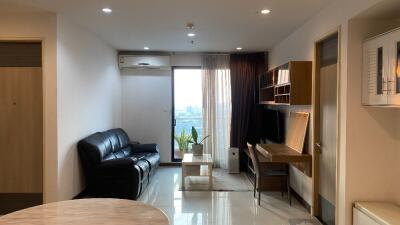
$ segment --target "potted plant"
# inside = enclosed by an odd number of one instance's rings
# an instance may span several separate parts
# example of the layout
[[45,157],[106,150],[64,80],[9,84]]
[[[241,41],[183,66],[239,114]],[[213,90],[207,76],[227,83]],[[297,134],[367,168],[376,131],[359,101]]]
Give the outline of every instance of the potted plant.
[[192,136],[193,141],[191,141],[192,145],[192,151],[193,155],[200,156],[204,155],[203,154],[203,144],[202,144],[205,139],[209,137],[208,135],[206,136],[198,142],[198,133],[196,129],[192,126]]
[[175,135],[174,139],[175,139],[178,144],[180,154],[181,154],[180,156],[184,155],[182,154],[188,151],[189,143],[192,143],[192,139],[191,135],[187,134],[186,133],[185,129],[183,129],[180,135]]

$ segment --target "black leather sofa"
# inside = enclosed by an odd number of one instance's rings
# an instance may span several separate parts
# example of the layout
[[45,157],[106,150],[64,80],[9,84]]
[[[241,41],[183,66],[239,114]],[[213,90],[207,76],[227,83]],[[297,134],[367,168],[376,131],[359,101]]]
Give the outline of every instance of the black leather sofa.
[[94,197],[119,198],[136,200],[145,189],[159,166],[160,160],[159,150],[157,144],[142,144],[130,142],[129,137],[123,129],[118,128],[102,132],[97,132],[78,142],[78,151],[82,166],[86,183],[86,190],[89,196]]

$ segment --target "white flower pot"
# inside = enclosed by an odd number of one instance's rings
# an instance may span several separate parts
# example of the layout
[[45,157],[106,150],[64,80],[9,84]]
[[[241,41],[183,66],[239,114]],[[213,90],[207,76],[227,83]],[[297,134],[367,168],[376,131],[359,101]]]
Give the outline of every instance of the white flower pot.
[[202,156],[203,154],[203,144],[193,144],[192,147],[192,151],[193,155],[198,156]]

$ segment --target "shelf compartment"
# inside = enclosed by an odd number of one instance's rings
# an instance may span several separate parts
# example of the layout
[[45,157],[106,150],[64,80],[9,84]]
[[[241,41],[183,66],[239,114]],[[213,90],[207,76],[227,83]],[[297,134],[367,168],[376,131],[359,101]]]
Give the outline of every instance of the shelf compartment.
[[265,73],[260,76],[260,89],[265,88],[272,87],[274,86],[273,77],[274,79],[273,74],[273,72],[272,71],[268,71],[270,72]]
[[[311,103],[312,63],[309,61],[291,61],[271,70],[262,75],[261,76],[259,87],[260,87],[259,94],[260,97],[259,102],[260,104],[283,105],[310,105]],[[265,82],[266,79],[269,82]]]
[[265,89],[260,89],[259,94],[259,102],[268,102],[272,101],[273,103],[274,99],[274,88],[263,88]]

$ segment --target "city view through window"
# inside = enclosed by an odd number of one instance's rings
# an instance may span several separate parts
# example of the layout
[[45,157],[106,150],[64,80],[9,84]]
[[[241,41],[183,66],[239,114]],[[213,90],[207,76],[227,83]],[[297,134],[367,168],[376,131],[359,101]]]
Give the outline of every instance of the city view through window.
[[[191,134],[191,127],[194,126],[197,130],[199,134],[199,138],[203,137],[202,136],[202,125],[203,121],[202,104],[202,92],[201,69],[174,69],[174,105],[175,125],[174,130],[175,136],[180,135],[183,130],[189,135]],[[181,159],[183,154],[179,149],[177,141],[175,139],[174,144],[174,159]]]

